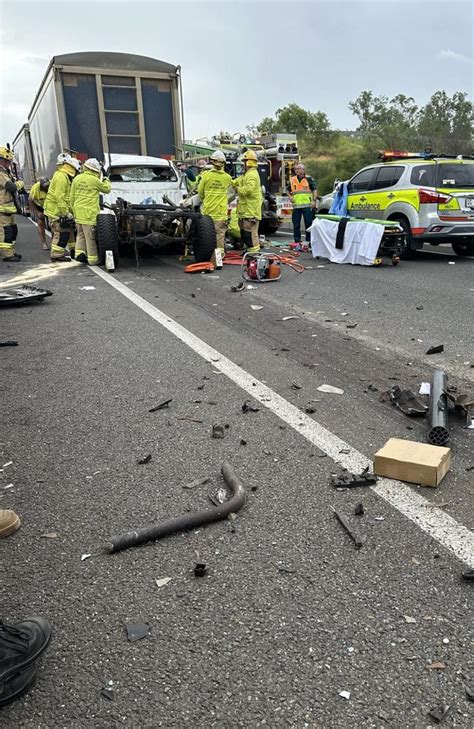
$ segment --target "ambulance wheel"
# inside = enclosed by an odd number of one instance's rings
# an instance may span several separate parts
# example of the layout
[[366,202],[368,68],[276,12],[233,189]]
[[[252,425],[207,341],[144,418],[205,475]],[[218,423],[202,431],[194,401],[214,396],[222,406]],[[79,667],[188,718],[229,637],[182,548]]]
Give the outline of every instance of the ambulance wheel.
[[119,245],[117,228],[115,216],[107,214],[98,214],[96,221],[96,239],[98,251],[99,264],[104,266],[106,257],[106,250],[112,250],[114,261],[114,266],[117,267],[119,262]]
[[467,241],[463,242],[459,241],[460,242],[454,242],[451,244],[453,250],[455,254],[462,257],[465,256],[470,256],[474,255],[474,241]]
[[207,262],[211,260],[212,255],[217,245],[215,229],[213,221],[209,216],[201,215],[203,216],[193,219],[191,229],[191,241],[193,248],[194,258],[197,263]]
[[416,251],[412,247],[412,237],[410,225],[408,220],[403,216],[394,216],[389,218],[390,220],[395,221],[402,227],[404,232],[406,236],[406,247],[401,254],[401,259],[406,260],[412,259],[416,257]]

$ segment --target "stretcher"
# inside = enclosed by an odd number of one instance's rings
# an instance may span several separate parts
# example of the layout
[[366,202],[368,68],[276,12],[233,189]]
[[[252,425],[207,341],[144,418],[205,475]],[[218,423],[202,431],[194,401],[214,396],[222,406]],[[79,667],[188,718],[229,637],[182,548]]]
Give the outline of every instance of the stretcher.
[[364,219],[346,216],[316,214],[315,218],[328,220],[339,223],[337,236],[335,246],[340,249],[343,244],[345,226],[352,222],[365,223],[373,223],[384,226],[384,230],[373,265],[378,266],[382,265],[384,259],[389,259],[394,267],[400,263],[400,258],[407,245],[407,237],[405,231],[397,221],[365,218]]

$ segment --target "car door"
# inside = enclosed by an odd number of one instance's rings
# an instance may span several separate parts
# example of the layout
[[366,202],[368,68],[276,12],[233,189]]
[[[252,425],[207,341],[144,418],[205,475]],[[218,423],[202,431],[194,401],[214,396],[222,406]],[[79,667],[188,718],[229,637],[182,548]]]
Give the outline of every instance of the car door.
[[348,183],[348,214],[352,216],[361,218],[372,217],[371,213],[374,210],[371,198],[371,190],[377,173],[378,167],[370,167],[362,170],[355,175]]
[[392,202],[396,201],[396,190],[393,189],[397,184],[403,174],[404,166],[400,165],[388,164],[378,168],[375,179],[373,182],[370,198],[373,208],[368,216],[375,219],[386,219],[388,213],[388,209]]

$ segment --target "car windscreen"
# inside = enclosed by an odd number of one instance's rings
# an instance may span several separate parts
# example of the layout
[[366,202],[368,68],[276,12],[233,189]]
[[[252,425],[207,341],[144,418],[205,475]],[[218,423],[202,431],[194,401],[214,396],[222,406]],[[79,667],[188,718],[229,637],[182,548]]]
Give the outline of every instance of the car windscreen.
[[169,166],[159,166],[155,167],[119,167],[111,169],[109,177],[111,182],[138,182],[142,183],[165,182],[177,182],[177,176],[173,168]]
[[474,164],[468,164],[464,163],[452,164],[440,162],[436,165],[437,169],[437,173],[436,186],[443,188],[474,188]]

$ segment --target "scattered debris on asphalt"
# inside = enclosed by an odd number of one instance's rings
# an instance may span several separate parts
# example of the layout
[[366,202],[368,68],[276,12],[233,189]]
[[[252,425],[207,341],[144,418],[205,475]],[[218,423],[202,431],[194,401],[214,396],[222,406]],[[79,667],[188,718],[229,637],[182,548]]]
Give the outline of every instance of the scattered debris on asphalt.
[[209,497],[210,501],[216,506],[219,506],[225,502],[227,497],[227,493],[225,489],[221,487],[215,494],[210,494]]
[[321,384],[317,389],[318,391],[330,394],[343,394],[345,390],[326,384]]
[[295,381],[291,381],[291,388],[297,390],[302,389],[302,385],[301,385]]
[[181,416],[177,416],[177,418],[176,419],[180,421],[184,421],[201,424],[204,422],[203,420],[191,415],[185,415]]
[[131,642],[135,642],[147,636],[149,632],[149,626],[143,622],[138,624],[126,624],[125,629],[126,627],[127,639]]
[[427,670],[445,670],[447,666],[447,665],[444,661],[436,660],[427,666],[426,665]]
[[259,412],[261,408],[255,407],[257,406],[251,405],[247,400],[243,403],[242,407],[242,411],[243,413],[252,412]]
[[283,322],[295,319],[299,319],[302,317],[295,315],[291,315],[281,318],[283,319],[279,320]]
[[470,569],[468,570],[463,572],[462,574],[462,578],[467,581],[474,581],[474,569]]
[[419,389],[419,393],[417,394],[424,395],[430,395],[430,383],[428,382],[422,382]]
[[150,462],[152,458],[152,456],[151,454],[147,454],[147,455],[140,459],[139,459],[137,463],[140,465],[144,465]]
[[364,506],[362,502],[360,502],[355,506],[354,510],[354,514],[357,515],[363,515],[365,512]]
[[103,697],[108,699],[108,700],[112,701],[115,699],[115,695],[114,691],[108,688],[102,688],[100,693]]
[[225,482],[232,492],[232,496],[219,506],[210,509],[187,513],[179,517],[169,519],[153,526],[132,530],[123,534],[113,536],[110,541],[108,547],[110,553],[137,546],[151,541],[155,541],[177,532],[192,529],[227,518],[229,513],[239,511],[245,502],[246,494],[243,484],[228,463],[224,463],[221,470]]
[[341,474],[331,476],[331,485],[338,488],[349,488],[361,486],[366,486],[375,484],[377,481],[377,476],[369,472],[369,465],[359,474],[354,474],[343,468]]
[[465,690],[466,696],[467,697],[469,701],[474,702],[474,689],[468,686],[465,686]]
[[3,463],[2,469],[7,467],[13,464],[13,462],[11,459],[10,461],[5,463],[4,465]]
[[314,414],[316,413],[316,409],[313,407],[306,407],[305,409],[305,413],[310,414]]
[[78,288],[80,288],[80,290],[88,291],[95,290],[95,287],[93,286],[83,286]]
[[345,529],[353,541],[357,548],[359,548],[363,546],[365,538],[359,535],[352,527],[347,516],[338,511],[333,507],[334,514],[338,520]]
[[225,436],[225,429],[223,425],[219,424],[214,424],[212,427],[211,437],[215,439],[223,439]]
[[92,554],[86,553],[81,555],[81,561],[85,561],[86,560],[92,556]]
[[198,562],[197,564],[196,562],[194,569],[194,573],[195,577],[204,577],[207,573],[207,567],[206,563],[204,563]]
[[348,691],[347,691],[344,690],[339,692],[339,696],[347,700],[350,699],[351,693]]
[[406,615],[404,615],[405,622],[408,624],[416,624],[416,619],[410,616]]
[[240,445],[243,446],[247,445],[247,441],[241,438],[240,441]]
[[155,579],[155,582],[158,588],[160,588],[166,585],[170,582],[172,578],[170,577],[161,577],[163,578],[159,578]]
[[14,340],[8,340],[4,341],[1,341],[0,343],[0,347],[9,347],[18,346],[18,341]]
[[173,398],[171,398],[167,400],[154,407],[149,409],[149,412],[155,412],[160,410],[169,408],[169,404],[172,402]]
[[447,388],[446,395],[455,408],[465,419],[467,427],[471,427],[472,412],[474,408],[474,397],[466,393],[455,394],[452,388]]
[[233,292],[237,292],[241,291],[245,289],[245,284],[242,282],[240,282],[236,285],[231,285],[231,291]]
[[187,489],[189,490],[206,484],[212,481],[211,477],[207,476],[207,477],[200,478],[193,480],[193,481],[183,485],[182,487],[183,489]]
[[437,345],[429,348],[425,353],[426,355],[430,355],[434,354],[441,353],[444,351],[444,346],[442,343],[441,345]]
[[6,289],[0,289],[0,307],[17,306],[31,303],[35,301],[41,303],[45,298],[53,295],[53,292],[48,290],[39,288],[34,286],[22,285],[18,287]]
[[250,308],[254,311],[258,311],[263,309],[263,306],[257,305],[251,305]]
[[53,532],[48,533],[40,534],[41,538],[52,539],[57,538],[58,534],[59,533]]
[[412,391],[407,389],[403,390],[397,385],[394,385],[389,392],[389,396],[392,403],[394,403],[405,415],[412,416],[424,416],[428,410],[428,406],[418,398]]
[[445,704],[441,704],[429,710],[428,715],[436,722],[434,723],[440,724],[444,720],[448,713],[451,707]]

